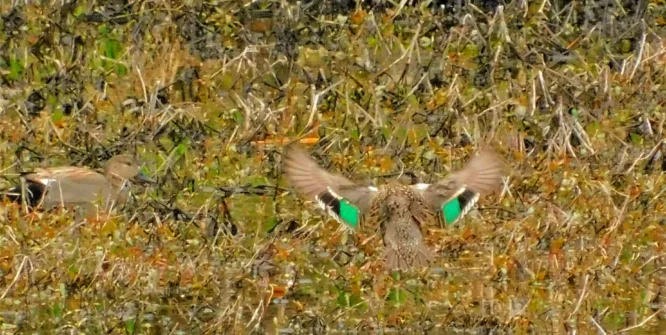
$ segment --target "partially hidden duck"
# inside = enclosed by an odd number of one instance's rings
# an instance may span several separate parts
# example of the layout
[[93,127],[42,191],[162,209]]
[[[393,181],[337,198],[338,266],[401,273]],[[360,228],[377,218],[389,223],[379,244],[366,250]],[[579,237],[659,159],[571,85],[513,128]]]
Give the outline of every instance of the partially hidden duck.
[[25,199],[26,204],[33,208],[38,207],[47,209],[60,206],[65,207],[71,207],[81,205],[88,209],[97,204],[102,206],[97,208],[107,211],[123,205],[127,201],[130,191],[131,181],[139,181],[153,183],[154,181],[141,172],[137,161],[132,155],[123,154],[114,156],[107,161],[102,172],[85,167],[67,166],[52,167],[21,173],[21,185],[17,185],[4,192],[4,196],[15,202],[21,202]]

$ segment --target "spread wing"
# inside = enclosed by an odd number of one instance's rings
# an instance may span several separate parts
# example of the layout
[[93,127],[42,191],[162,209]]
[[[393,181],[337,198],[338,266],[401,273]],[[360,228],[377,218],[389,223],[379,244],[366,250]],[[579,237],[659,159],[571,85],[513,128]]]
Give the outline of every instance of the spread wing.
[[460,170],[433,184],[418,184],[413,186],[421,191],[427,205],[435,212],[442,212],[443,218],[446,224],[451,224],[466,214],[471,209],[481,196],[491,192],[500,186],[505,170],[505,165],[500,156],[490,149],[483,149],[479,155],[474,157]]
[[361,216],[367,212],[377,191],[374,187],[359,185],[339,174],[333,174],[320,167],[310,155],[299,146],[292,144],[285,149],[282,166],[289,183],[296,192],[305,197],[314,200],[335,219],[354,228],[358,225]]

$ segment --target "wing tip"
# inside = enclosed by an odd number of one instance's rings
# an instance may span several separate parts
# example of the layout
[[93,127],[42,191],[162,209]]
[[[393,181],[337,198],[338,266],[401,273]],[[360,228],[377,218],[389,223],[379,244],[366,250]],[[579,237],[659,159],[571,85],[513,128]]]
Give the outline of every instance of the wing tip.
[[304,150],[297,142],[293,142],[286,144],[283,148],[283,163],[287,162],[295,156],[295,155],[302,154]]
[[476,176],[475,180],[468,180],[468,186],[479,193],[484,196],[498,189],[502,182],[502,178],[510,173],[510,169],[509,165],[506,161],[495,149],[490,146],[483,146],[478,152],[469,162],[467,166],[469,170],[472,170]]
[[499,152],[490,146],[483,146],[478,150],[478,154],[475,158],[487,164],[491,164],[493,166],[501,168],[502,173],[508,173],[508,165],[506,161],[503,156],[499,154]]
[[283,155],[281,165],[282,169],[286,174],[288,179],[291,179],[292,175],[296,173],[300,170],[307,170],[307,165],[312,159],[302,146],[296,141],[286,144],[283,150]]
[[299,139],[294,139],[290,141],[283,145],[283,155],[284,155],[288,157],[296,155],[305,155],[309,156],[310,154],[309,153],[302,144],[301,144]]

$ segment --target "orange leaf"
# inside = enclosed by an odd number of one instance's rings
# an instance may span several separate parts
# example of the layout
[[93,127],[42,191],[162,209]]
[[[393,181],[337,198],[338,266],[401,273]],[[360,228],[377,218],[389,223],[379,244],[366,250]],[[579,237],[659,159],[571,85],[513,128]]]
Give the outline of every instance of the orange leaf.
[[563,238],[558,238],[551,242],[550,251],[551,254],[557,255],[561,254],[561,251],[563,246],[565,242]]
[[286,294],[287,289],[285,287],[277,285],[271,285],[272,289],[272,296],[275,298],[281,298],[285,296]]
[[359,24],[363,22],[367,14],[364,10],[360,9],[358,10],[352,14],[351,19],[352,23],[357,24]]
[[249,29],[254,32],[264,32],[268,31],[271,26],[270,21],[258,19],[254,20],[249,23]]
[[390,157],[389,156],[385,156],[380,159],[380,170],[384,172],[389,171],[392,165],[392,161]]
[[285,248],[277,247],[277,252],[275,256],[275,257],[280,259],[284,259],[288,258],[291,251],[290,249]]
[[636,186],[634,186],[630,188],[630,196],[633,197],[637,197],[641,192],[640,187]]
[[180,273],[180,284],[181,286],[185,286],[191,284],[193,280],[194,275],[192,270],[189,268],[186,269]]
[[[252,141],[251,144],[256,145],[266,145],[285,144],[291,141],[292,140],[286,137],[280,137],[282,138],[277,138],[261,140],[257,141]],[[299,143],[304,144],[314,144],[318,142],[320,138],[316,137],[309,137],[307,138],[303,138],[299,140]]]
[[134,258],[138,258],[143,255],[143,251],[141,250],[137,247],[131,247],[127,249],[129,255],[136,257]]
[[28,35],[27,37],[26,35],[26,40],[32,45],[36,44],[39,40],[39,37],[35,35]]
[[67,305],[68,309],[72,310],[76,310],[80,308],[81,304],[81,300],[80,299],[77,295],[73,295],[73,296],[67,299]]
[[462,238],[466,240],[470,238],[470,237],[474,235],[472,231],[469,227],[465,227],[462,234]]

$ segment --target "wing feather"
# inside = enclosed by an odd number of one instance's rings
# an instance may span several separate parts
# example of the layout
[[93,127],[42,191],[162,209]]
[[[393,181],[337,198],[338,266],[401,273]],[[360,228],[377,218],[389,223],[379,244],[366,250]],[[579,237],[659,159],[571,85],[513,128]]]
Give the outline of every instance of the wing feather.
[[366,186],[358,184],[339,174],[331,173],[320,167],[310,155],[298,145],[292,144],[285,149],[282,166],[289,183],[299,194],[315,201],[316,197],[330,189],[336,194],[348,201],[363,213],[369,209],[372,199],[376,193],[376,189]]
[[490,193],[501,185],[502,177],[505,173],[506,167],[501,157],[490,149],[483,149],[478,156],[474,157],[460,170],[433,184],[426,187],[421,185],[422,192],[427,204],[435,211],[440,211],[445,204],[467,191],[471,191],[481,196]]

